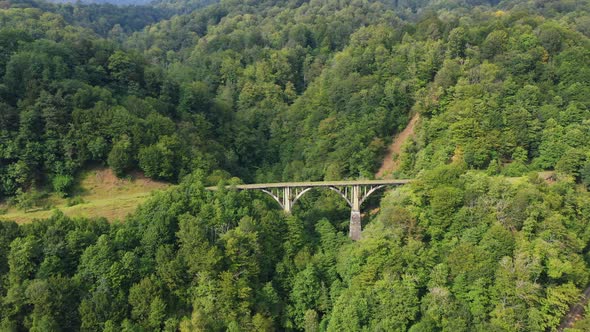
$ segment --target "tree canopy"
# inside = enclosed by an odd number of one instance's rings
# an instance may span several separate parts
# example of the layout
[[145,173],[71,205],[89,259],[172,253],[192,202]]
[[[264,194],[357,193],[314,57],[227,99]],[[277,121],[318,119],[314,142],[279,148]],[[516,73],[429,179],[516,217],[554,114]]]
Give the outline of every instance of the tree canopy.
[[[34,1],[3,2],[0,11],[0,199],[28,209],[37,192],[54,192],[65,197],[75,188],[80,172],[96,164],[108,166],[121,178],[138,171],[150,178],[178,184],[165,192],[157,193],[124,220],[111,223],[100,217],[70,218],[57,210],[51,218],[26,224],[0,221],[0,331],[28,331],[553,331],[590,282],[589,240],[590,130],[590,5],[583,1],[384,1],[372,0],[336,1],[188,1],[158,1],[151,7],[46,3]],[[223,189],[229,183],[374,178],[390,141],[417,113],[420,119],[413,135],[402,147],[394,177],[417,180],[365,203],[362,240],[354,242],[347,238],[349,210],[335,193],[314,191],[298,202],[292,215],[285,215],[263,194]],[[572,330],[583,331],[589,320],[583,319]],[[217,191],[204,190],[209,185],[220,185]]]

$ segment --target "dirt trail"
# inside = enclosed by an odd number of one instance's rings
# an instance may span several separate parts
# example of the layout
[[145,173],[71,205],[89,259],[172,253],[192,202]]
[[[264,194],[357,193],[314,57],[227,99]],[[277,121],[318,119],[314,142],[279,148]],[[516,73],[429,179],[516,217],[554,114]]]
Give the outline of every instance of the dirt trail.
[[390,176],[392,173],[398,169],[400,164],[399,159],[394,161],[393,158],[394,154],[399,156],[401,151],[402,146],[408,138],[414,135],[414,129],[416,124],[419,119],[419,114],[416,113],[412,118],[404,130],[395,137],[392,143],[389,147],[388,152],[379,170],[376,174],[375,178],[381,178]]
[[588,302],[590,298],[590,287],[587,287],[583,293],[579,302],[572,306],[571,306],[569,311],[563,319],[560,325],[556,331],[561,332],[568,328],[572,327],[577,320],[583,318],[584,312],[585,307]]

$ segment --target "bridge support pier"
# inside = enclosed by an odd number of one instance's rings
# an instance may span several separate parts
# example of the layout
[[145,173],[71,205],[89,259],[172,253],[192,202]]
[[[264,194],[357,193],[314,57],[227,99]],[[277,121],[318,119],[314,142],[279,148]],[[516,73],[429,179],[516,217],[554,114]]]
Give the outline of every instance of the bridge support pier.
[[291,189],[290,187],[284,187],[283,190],[283,208],[286,214],[291,214],[292,206]]
[[360,240],[361,236],[361,215],[360,211],[351,210],[350,222],[349,227],[349,237],[354,241]]
[[357,241],[355,240],[360,240],[361,236],[361,224],[360,201],[360,186],[356,185],[351,188],[352,189],[351,202],[351,213],[349,227],[349,236],[352,240]]

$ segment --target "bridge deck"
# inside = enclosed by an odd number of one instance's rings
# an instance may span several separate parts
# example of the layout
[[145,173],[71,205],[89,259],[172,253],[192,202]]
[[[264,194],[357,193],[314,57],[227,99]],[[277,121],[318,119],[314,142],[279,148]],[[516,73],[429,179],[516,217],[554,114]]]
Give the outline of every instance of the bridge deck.
[[[405,185],[413,180],[405,180],[395,179],[393,180],[363,180],[341,181],[328,181],[306,182],[293,182],[271,183],[236,185],[235,188],[240,190],[257,189],[279,188],[292,187],[290,188],[299,187],[339,187],[343,186],[366,185]],[[216,190],[218,187],[208,187],[209,190]],[[227,188],[235,187],[233,186],[227,186]]]

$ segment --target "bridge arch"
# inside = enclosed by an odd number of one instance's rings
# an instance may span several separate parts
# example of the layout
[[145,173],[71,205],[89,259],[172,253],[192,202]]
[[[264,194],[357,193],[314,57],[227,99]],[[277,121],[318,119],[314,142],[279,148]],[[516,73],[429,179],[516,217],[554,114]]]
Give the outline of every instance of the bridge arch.
[[306,193],[312,189],[313,189],[313,187],[309,187],[302,190],[298,193],[297,193],[293,199],[293,205]]
[[[384,188],[387,184],[370,184],[360,185],[346,185],[338,186],[336,185],[324,186],[340,195],[347,203],[351,209],[351,215],[349,232],[349,236],[354,240],[360,239],[361,231],[361,218],[360,207],[370,195],[380,189]],[[290,213],[293,206],[303,195],[316,186],[298,187],[291,187],[287,186],[280,190],[271,190],[264,188],[259,189],[263,192],[271,196],[281,207],[286,213]]]
[[[359,192],[357,197],[355,193],[355,188],[329,186],[327,188],[335,192],[345,200],[349,207],[354,208],[356,199],[358,199],[358,206],[360,207],[370,195],[376,191],[385,187],[385,185],[376,185],[374,186],[362,186],[358,190]],[[285,200],[289,198],[291,208],[303,195],[316,187],[308,187],[296,190],[291,189],[290,197],[286,197],[284,192],[279,190],[259,189],[263,192],[270,196],[280,205],[282,209],[285,209]]]
[[278,192],[276,193],[270,190],[266,189],[259,189],[263,192],[271,196],[281,207],[283,209],[285,208],[283,202],[283,201],[279,193]]
[[[238,190],[259,190],[271,196],[281,207],[287,213],[291,213],[292,206],[305,194],[314,188],[325,187],[337,193],[344,198],[351,209],[349,236],[354,240],[360,239],[361,233],[361,217],[360,208],[367,198],[376,191],[387,186],[397,186],[409,183],[412,180],[358,180],[356,181],[336,181],[314,182],[293,182],[243,185],[229,186]],[[217,187],[209,187],[208,190],[217,190]]]

